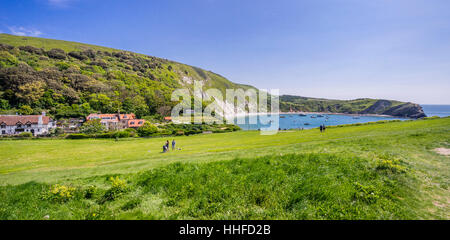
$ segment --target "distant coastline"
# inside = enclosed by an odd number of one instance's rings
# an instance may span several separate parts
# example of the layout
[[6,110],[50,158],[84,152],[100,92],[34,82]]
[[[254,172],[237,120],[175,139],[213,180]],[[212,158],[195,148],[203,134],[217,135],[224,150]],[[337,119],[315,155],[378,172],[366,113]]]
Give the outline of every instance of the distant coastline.
[[413,118],[405,117],[401,117],[389,115],[377,114],[362,114],[342,113],[322,112],[266,112],[268,113],[260,112],[256,112],[258,113],[252,112],[254,113],[240,113],[236,114],[233,116],[240,117],[248,116],[263,115],[288,115],[290,114],[295,115],[302,114],[306,114],[315,115],[313,114],[320,115],[336,115],[357,116],[362,116],[381,117],[403,118],[405,119],[415,119]]

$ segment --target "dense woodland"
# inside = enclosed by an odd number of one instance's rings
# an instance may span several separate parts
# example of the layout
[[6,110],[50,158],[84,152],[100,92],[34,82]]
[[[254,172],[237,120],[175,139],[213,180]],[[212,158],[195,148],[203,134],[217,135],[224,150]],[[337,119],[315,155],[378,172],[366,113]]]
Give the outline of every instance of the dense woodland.
[[0,108],[5,112],[17,112],[21,114],[27,114],[38,113],[42,110],[49,110],[50,114],[58,118],[84,116],[93,112],[132,112],[140,116],[166,113],[167,106],[171,106],[170,97],[173,88],[180,86],[175,78],[169,62],[156,58],[141,56],[128,52],[115,52],[97,51],[91,50],[66,52],[61,49],[52,49],[48,51],[30,46],[13,47],[5,44],[0,44]]

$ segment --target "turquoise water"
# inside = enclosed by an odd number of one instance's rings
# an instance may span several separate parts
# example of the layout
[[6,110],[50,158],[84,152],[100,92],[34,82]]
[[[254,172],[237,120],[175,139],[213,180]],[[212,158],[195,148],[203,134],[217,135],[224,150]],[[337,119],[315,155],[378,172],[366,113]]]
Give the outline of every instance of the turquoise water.
[[[343,115],[323,114],[322,113],[323,117],[317,117],[317,114],[308,114],[305,116],[299,116],[299,114],[280,114],[279,117],[279,128],[284,129],[307,129],[316,128],[323,124],[326,126],[346,124],[359,123],[372,122],[384,120],[407,120],[404,118],[387,117],[373,116],[359,116],[357,117],[349,115]],[[244,124],[237,121],[243,121],[244,116],[235,120],[235,124],[239,125],[243,130],[255,130],[270,126],[267,124],[261,124],[261,121],[257,121],[259,116],[246,116]],[[255,124],[250,124],[249,121],[258,122]],[[272,124],[276,124],[275,120]]]

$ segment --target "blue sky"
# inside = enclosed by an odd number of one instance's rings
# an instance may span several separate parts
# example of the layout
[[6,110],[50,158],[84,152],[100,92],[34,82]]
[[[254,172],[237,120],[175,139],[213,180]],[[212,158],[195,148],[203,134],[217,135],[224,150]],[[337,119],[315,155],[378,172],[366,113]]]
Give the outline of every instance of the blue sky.
[[365,97],[393,99],[428,104],[450,104],[450,1],[446,0],[267,0],[164,0],[159,1],[71,0],[26,0],[20,1],[0,0],[0,32],[81,42],[128,50],[165,58],[200,67],[220,74],[235,82],[250,84],[259,88],[271,89],[278,88],[281,94],[293,94],[305,96],[341,99],[349,99]]

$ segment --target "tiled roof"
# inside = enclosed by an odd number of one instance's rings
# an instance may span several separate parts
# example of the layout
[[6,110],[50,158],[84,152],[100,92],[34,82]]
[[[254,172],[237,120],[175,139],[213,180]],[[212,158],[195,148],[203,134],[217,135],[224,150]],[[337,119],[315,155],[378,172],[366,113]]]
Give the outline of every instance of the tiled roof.
[[130,114],[121,114],[119,115],[120,119],[133,119],[137,118],[134,116],[136,115],[132,113]]
[[41,118],[42,116],[42,123],[46,125],[47,124],[49,123],[51,117],[39,115],[0,115],[0,124],[4,123],[8,126],[13,126],[20,122],[22,124],[26,124],[29,122],[32,124],[38,124],[40,116]]
[[127,126],[128,127],[140,127],[144,125],[145,121],[144,119],[131,119],[133,120],[129,120]]
[[[117,122],[118,120],[117,114],[91,114],[87,116],[87,120],[96,119],[102,119],[102,121]],[[112,118],[110,119],[103,119],[105,118]]]

